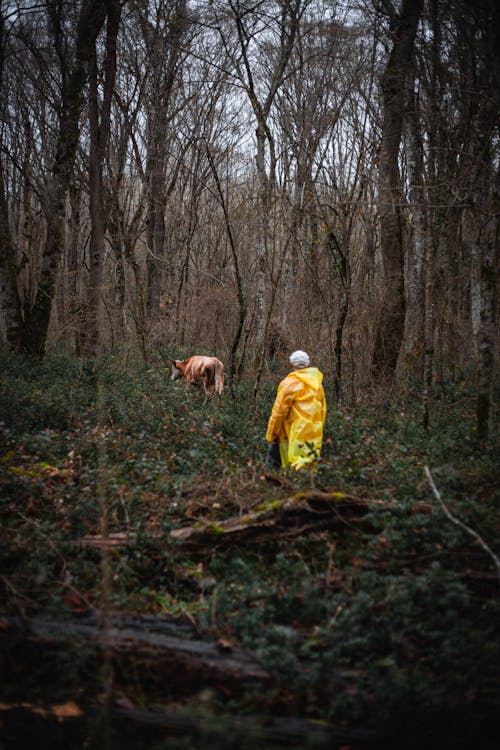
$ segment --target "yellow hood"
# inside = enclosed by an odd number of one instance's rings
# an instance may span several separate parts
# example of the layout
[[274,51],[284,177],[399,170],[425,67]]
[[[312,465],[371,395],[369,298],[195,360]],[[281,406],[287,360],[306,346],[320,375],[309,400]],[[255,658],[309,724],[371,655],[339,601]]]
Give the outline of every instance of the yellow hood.
[[323,377],[323,373],[317,368],[313,367],[309,367],[295,370],[286,377],[291,378],[297,378],[313,390],[317,390],[322,385]]

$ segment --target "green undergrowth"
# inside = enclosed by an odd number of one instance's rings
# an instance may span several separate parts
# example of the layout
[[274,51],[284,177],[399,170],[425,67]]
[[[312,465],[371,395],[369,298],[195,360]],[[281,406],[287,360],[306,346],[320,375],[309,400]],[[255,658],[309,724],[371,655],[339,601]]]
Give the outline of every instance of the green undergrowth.
[[[279,378],[264,382],[255,402],[251,380],[227,388],[222,398],[203,404],[202,394],[170,381],[163,363],[148,367],[118,357],[83,363],[67,358],[53,358],[42,364],[4,354],[0,355],[0,561],[2,613],[71,618],[107,605],[112,611],[175,616],[195,625],[200,636],[252,652],[276,677],[274,690],[233,697],[214,690],[208,708],[215,714],[282,713],[345,725],[424,730],[441,720],[470,733],[478,721],[487,724],[499,699],[499,582],[492,554],[499,554],[498,434],[493,413],[491,441],[479,445],[474,438],[474,393],[466,381],[448,386],[433,403],[430,430],[421,428],[417,398],[380,404],[334,405],[326,377],[328,412],[322,460],[317,471],[280,475],[270,482],[263,474],[265,428]],[[363,527],[348,522],[310,533],[267,543],[185,550],[171,533],[187,526],[207,526],[216,541],[224,534],[224,521],[263,509],[278,513],[283,500],[315,490],[371,501]],[[73,668],[75,680],[83,679],[77,660],[60,666],[66,684]],[[105,555],[93,541],[106,533],[118,541]],[[442,502],[431,491],[423,467],[428,466]],[[138,702],[138,686],[129,686],[128,700]],[[10,686],[18,701],[19,684]]]

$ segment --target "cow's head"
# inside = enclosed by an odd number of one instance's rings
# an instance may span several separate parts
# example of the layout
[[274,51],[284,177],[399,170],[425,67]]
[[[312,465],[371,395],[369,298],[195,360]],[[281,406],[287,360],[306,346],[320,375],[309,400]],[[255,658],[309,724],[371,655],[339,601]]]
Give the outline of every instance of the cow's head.
[[181,370],[177,367],[178,360],[172,360],[171,371],[171,380],[176,380],[182,376],[182,374]]

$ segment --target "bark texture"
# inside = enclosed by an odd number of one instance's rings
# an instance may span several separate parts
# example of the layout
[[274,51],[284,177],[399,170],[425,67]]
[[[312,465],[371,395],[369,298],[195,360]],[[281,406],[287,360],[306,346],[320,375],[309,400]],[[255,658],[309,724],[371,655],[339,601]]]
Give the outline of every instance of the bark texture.
[[69,189],[73,166],[78,145],[80,128],[80,117],[84,103],[83,94],[87,79],[95,41],[103,26],[107,12],[107,4],[99,0],[84,0],[81,6],[77,30],[77,38],[74,62],[69,76],[62,70],[63,81],[59,120],[59,130],[55,155],[47,186],[45,208],[47,220],[47,237],[43,254],[40,278],[34,304],[28,312],[26,321],[26,334],[23,341],[23,348],[32,355],[43,356],[45,349],[60,263],[65,246],[66,199]]
[[423,4],[423,0],[404,0],[400,14],[391,16],[393,47],[381,80],[381,87],[383,102],[383,118],[379,165],[379,196],[378,201],[381,237],[381,249],[384,273],[383,298],[376,331],[373,361],[373,374],[380,379],[392,378],[395,372],[404,332],[405,308],[403,218],[401,182],[398,161],[403,122],[405,84],[412,59],[415,35]]

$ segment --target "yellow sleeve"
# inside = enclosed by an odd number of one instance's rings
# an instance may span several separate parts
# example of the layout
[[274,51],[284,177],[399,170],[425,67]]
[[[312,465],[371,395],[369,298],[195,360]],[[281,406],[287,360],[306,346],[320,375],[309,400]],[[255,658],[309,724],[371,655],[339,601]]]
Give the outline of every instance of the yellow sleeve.
[[294,382],[286,378],[279,384],[276,398],[268,423],[266,434],[266,440],[269,442],[275,442],[276,440],[285,436],[284,422],[290,410],[294,397]]

